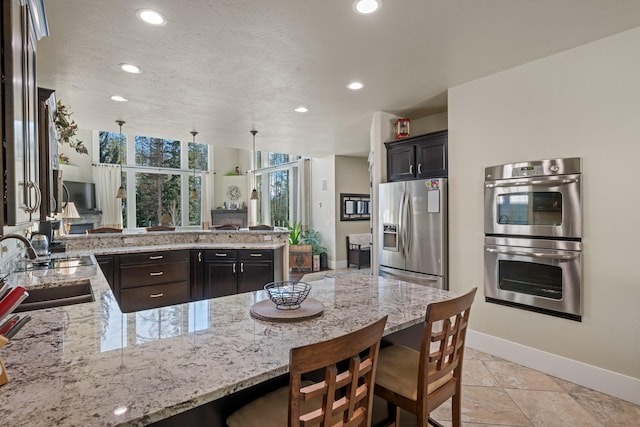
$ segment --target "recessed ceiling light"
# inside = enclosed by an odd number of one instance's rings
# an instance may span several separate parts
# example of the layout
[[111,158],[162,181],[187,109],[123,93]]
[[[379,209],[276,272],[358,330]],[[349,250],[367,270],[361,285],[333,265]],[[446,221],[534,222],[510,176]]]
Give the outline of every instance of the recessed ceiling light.
[[355,11],[360,14],[369,14],[375,12],[380,9],[382,0],[356,0],[353,6]]
[[135,65],[131,64],[127,64],[123,63],[124,64],[120,64],[121,69],[126,72],[131,73],[138,74],[136,73],[141,73],[141,72],[140,68]]
[[360,82],[352,82],[348,84],[347,87],[352,90],[358,90],[362,89],[364,85]]
[[124,97],[119,95],[114,95],[110,97],[111,100],[119,102],[126,102],[129,100]]
[[151,25],[158,26],[162,26],[166,24],[167,20],[165,16],[158,12],[150,9],[141,9],[136,12],[138,18]]
[[296,108],[293,110],[300,113],[304,113],[308,112],[308,108],[304,106],[300,106]]

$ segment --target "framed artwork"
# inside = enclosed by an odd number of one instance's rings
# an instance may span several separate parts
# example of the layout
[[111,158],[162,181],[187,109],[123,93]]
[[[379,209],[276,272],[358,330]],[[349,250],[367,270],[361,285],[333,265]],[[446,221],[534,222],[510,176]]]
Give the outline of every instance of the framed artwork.
[[340,196],[340,217],[341,221],[369,221],[371,216],[370,207],[370,194],[341,193]]

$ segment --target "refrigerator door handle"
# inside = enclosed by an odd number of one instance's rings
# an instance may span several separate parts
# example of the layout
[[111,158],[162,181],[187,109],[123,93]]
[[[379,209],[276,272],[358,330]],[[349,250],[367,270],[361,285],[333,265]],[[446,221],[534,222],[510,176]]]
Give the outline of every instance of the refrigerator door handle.
[[413,216],[411,201],[411,195],[407,193],[407,195],[405,198],[405,207],[404,211],[405,217],[405,225],[403,230],[404,234],[405,257],[408,257],[411,251],[412,241],[411,242],[413,221]]
[[405,256],[404,229],[404,219],[405,221],[404,212],[404,206],[406,191],[403,191],[400,201],[399,206],[399,223],[398,225],[399,229],[397,234],[398,242],[398,247],[399,251],[403,257]]

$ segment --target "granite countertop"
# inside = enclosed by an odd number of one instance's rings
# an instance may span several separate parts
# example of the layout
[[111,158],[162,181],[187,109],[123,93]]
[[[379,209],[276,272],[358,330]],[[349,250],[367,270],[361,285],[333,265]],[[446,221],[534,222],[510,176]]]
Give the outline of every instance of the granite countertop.
[[319,317],[295,323],[279,323],[256,320],[248,314],[252,304],[267,298],[263,291],[254,292],[125,314],[121,312],[114,296],[100,270],[95,266],[17,273],[10,275],[10,283],[34,287],[62,285],[69,281],[90,280],[95,298],[95,302],[29,312],[33,318],[0,352],[11,381],[0,387],[0,419],[3,425],[20,426],[84,426],[145,425],[201,405],[287,372],[289,348],[339,336],[363,326],[389,314],[385,335],[422,322],[428,303],[450,297],[452,293],[419,285],[362,274],[357,274],[311,282],[312,290],[310,296],[324,303],[324,313]]

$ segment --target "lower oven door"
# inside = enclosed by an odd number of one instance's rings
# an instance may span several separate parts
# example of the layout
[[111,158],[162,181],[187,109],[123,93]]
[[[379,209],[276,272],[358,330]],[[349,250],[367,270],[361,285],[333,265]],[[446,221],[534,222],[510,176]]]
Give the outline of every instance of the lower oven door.
[[514,238],[486,237],[484,250],[485,276],[484,280],[485,298],[489,302],[513,306],[581,321],[581,295],[582,253],[581,242]]

